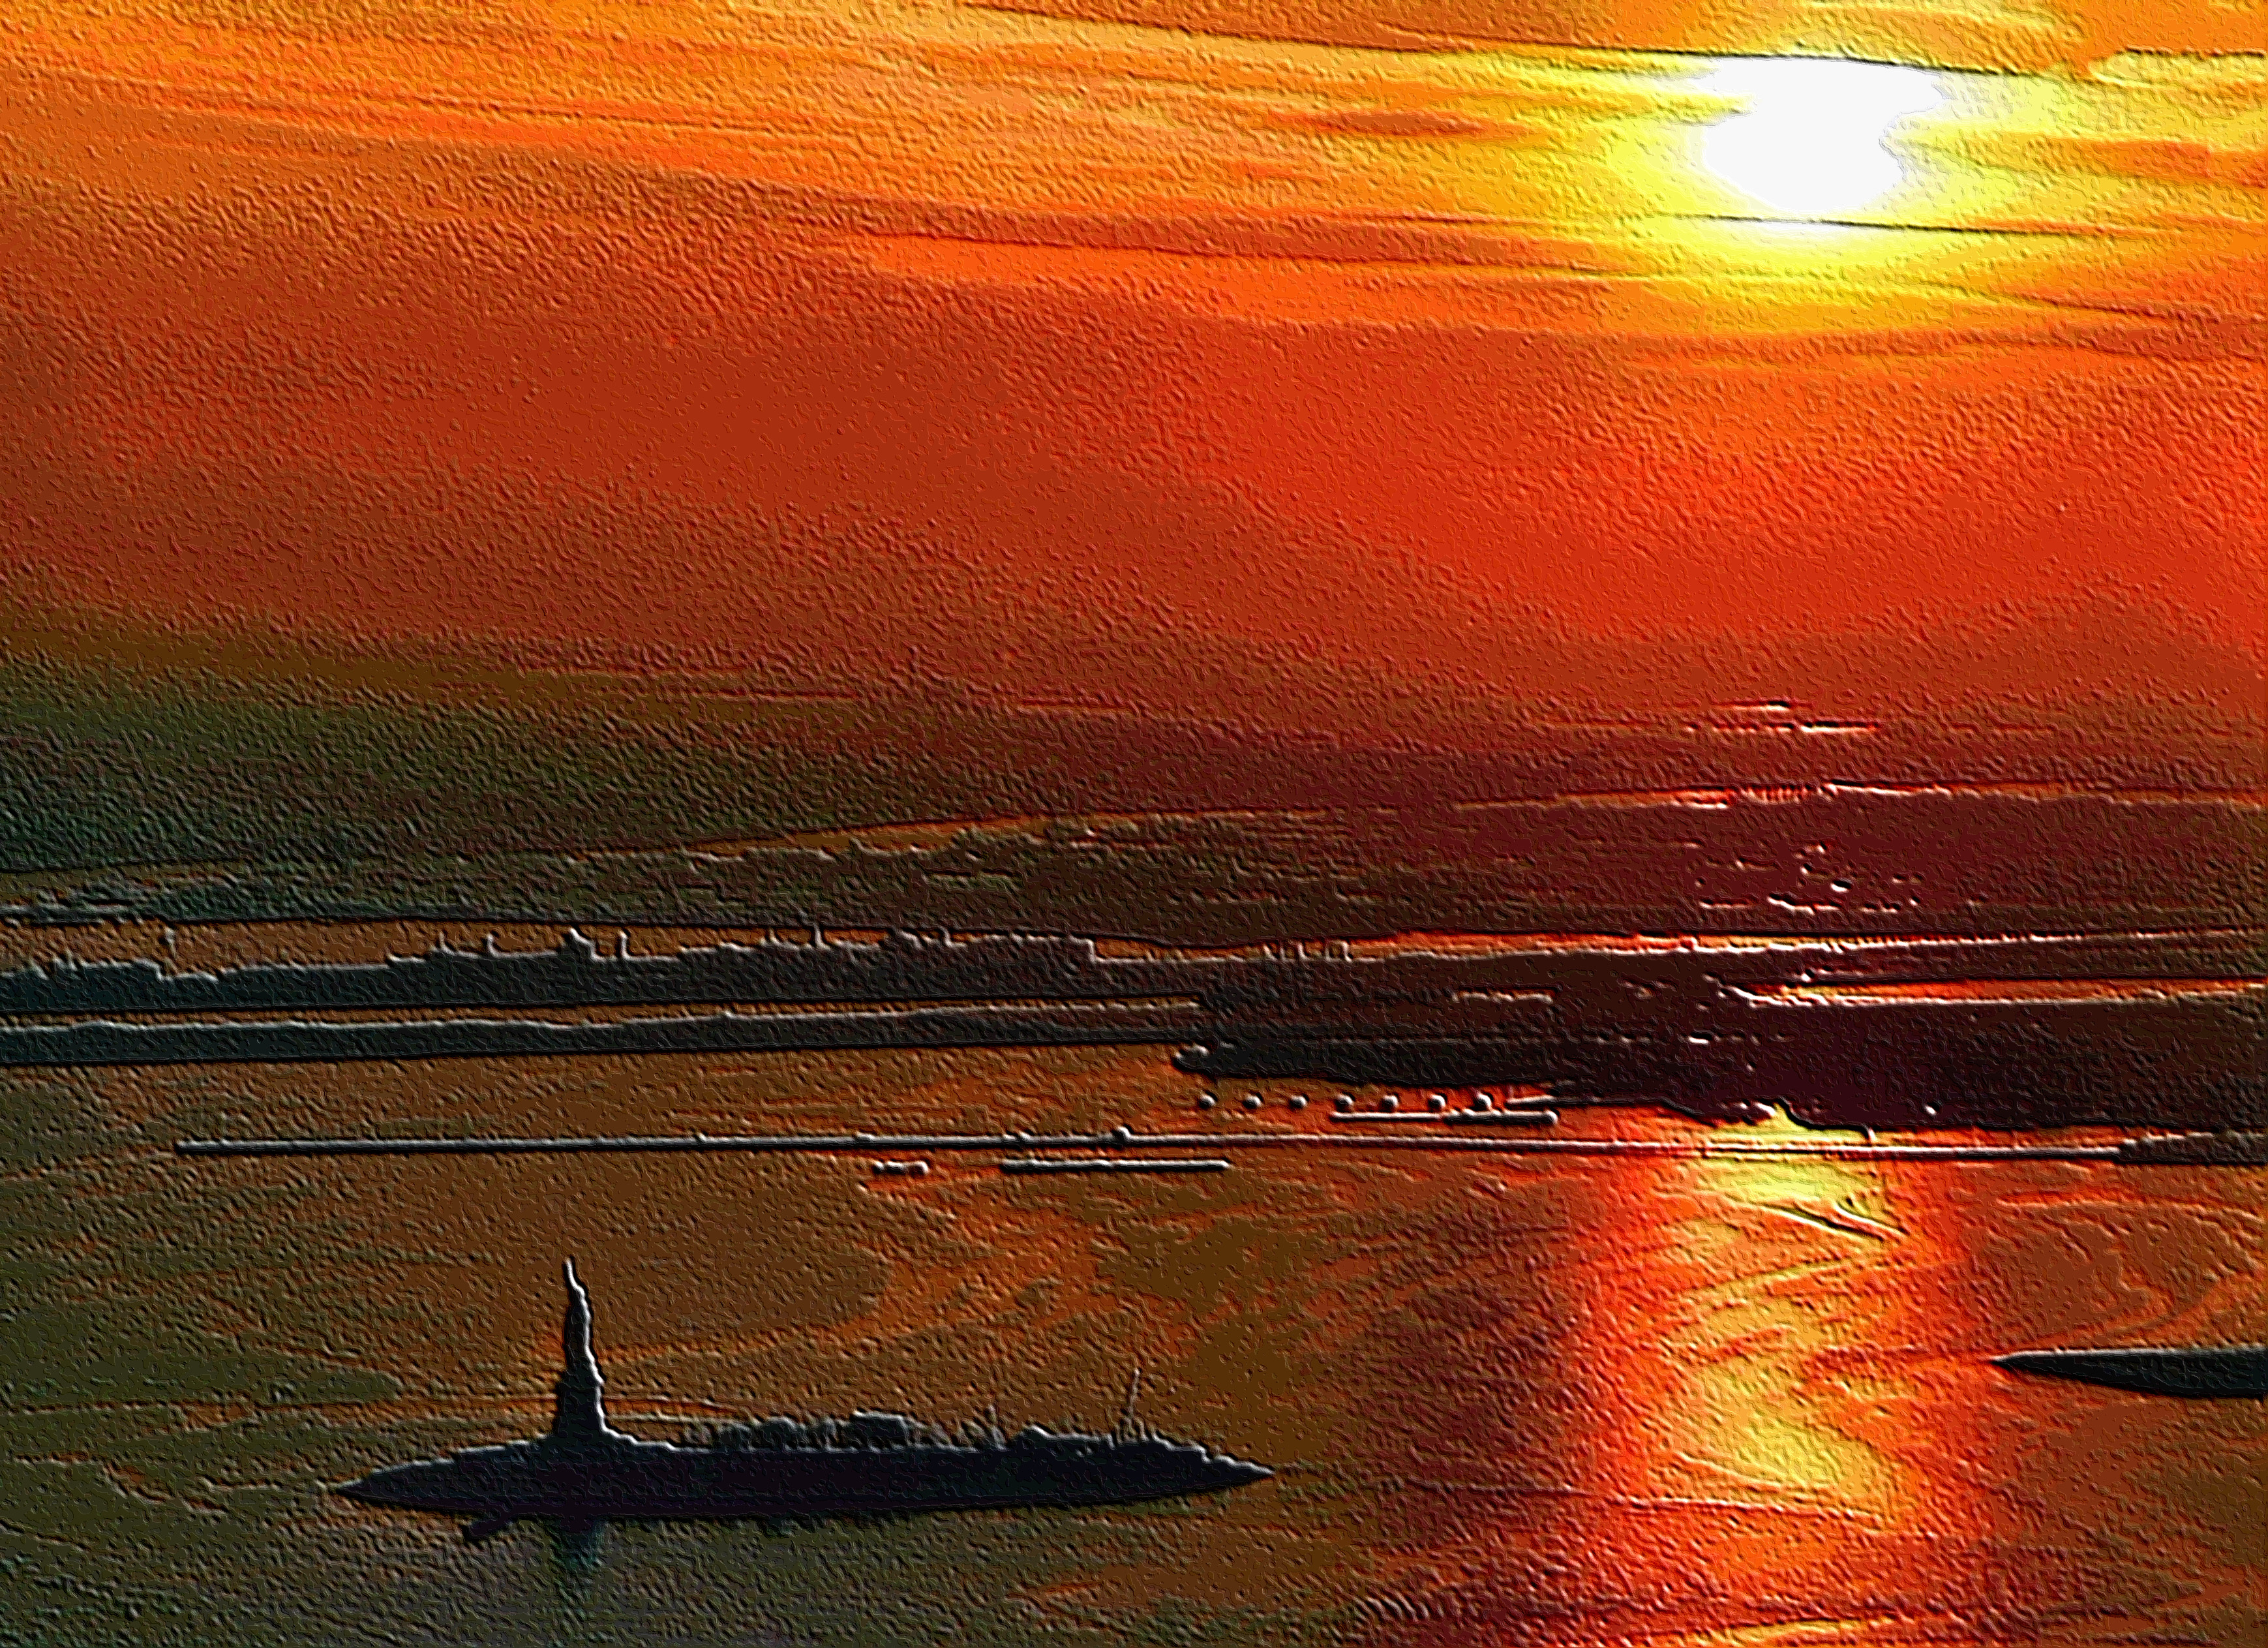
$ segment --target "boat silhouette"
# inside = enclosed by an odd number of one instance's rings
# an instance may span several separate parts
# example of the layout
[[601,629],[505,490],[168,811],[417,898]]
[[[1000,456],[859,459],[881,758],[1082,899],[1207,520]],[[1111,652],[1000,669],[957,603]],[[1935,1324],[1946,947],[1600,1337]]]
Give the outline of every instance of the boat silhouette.
[[570,1260],[564,1270],[568,1296],[553,1424],[545,1437],[458,1451],[447,1458],[385,1467],[333,1491],[368,1504],[468,1518],[464,1538],[476,1544],[525,1519],[548,1521],[563,1536],[586,1541],[607,1522],[762,1519],[779,1521],[1014,1507],[1108,1505],[1218,1492],[1268,1478],[1270,1468],[1145,1430],[1128,1415],[1114,1434],[1056,1433],[1034,1425],[1010,1437],[990,1425],[952,1436],[893,1412],[806,1421],[783,1417],[716,1427],[685,1445],[639,1439],[610,1426],[603,1408],[603,1378],[593,1350],[591,1302]]
[[1995,1365],[2020,1373],[2153,1394],[2190,1398],[2268,1398],[2268,1344],[2213,1347],[2153,1347],[2066,1349],[2014,1352],[1992,1358]]

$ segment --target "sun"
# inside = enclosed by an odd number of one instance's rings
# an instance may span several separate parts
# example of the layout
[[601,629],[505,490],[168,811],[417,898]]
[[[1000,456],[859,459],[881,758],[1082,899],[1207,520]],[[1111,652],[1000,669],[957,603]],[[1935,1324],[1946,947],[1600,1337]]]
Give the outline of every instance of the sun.
[[1830,218],[1863,208],[1899,184],[1905,169],[1883,144],[1887,134],[1902,117],[1932,109],[1945,101],[1933,77],[1921,70],[1829,58],[1745,58],[1727,63],[1695,83],[1701,92],[1744,100],[1747,109],[1707,129],[1699,137],[1699,159],[1709,171],[1778,214],[1804,218]]

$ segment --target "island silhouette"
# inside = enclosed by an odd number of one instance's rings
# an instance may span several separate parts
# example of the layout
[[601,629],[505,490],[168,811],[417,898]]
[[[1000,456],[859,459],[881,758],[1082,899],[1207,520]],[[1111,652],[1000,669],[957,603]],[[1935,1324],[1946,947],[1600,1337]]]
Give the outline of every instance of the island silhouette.
[[608,1522],[762,1519],[775,1522],[1016,1507],[1116,1504],[1219,1492],[1269,1478],[1270,1468],[1149,1431],[1127,1413],[1112,1434],[1056,1433],[1035,1425],[1009,1437],[988,1423],[949,1434],[897,1413],[869,1412],[806,1421],[783,1416],[714,1427],[684,1445],[638,1439],[611,1426],[603,1409],[604,1380],[593,1349],[591,1302],[570,1260],[564,1271],[568,1296],[553,1424],[544,1437],[457,1451],[446,1458],[384,1467],[333,1491],[365,1504],[469,1519],[463,1537],[477,1544],[526,1519],[549,1522],[564,1542],[588,1548]]

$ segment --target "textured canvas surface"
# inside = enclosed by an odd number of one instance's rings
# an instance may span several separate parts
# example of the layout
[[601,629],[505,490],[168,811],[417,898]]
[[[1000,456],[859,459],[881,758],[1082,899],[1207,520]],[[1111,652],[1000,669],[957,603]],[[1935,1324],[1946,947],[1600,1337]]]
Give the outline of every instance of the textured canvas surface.
[[2264,18],[2221,1],[1499,0],[11,0],[0,39],[0,1643],[1534,1645],[1537,1648],[2268,1644],[2268,860],[2261,335]]

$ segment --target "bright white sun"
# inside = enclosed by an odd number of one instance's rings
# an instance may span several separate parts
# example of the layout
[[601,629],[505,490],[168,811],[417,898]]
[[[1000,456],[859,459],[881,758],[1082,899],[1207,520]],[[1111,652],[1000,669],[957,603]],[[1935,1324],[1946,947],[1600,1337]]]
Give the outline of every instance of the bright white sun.
[[1743,59],[1727,63],[1695,83],[1700,91],[1745,100],[1747,110],[1709,128],[1699,138],[1700,160],[1714,174],[1779,213],[1800,218],[1830,218],[1864,207],[1896,186],[1905,174],[1882,141],[1900,117],[1935,108],[1944,100],[1933,77],[1921,70],[1842,60],[1786,57]]

